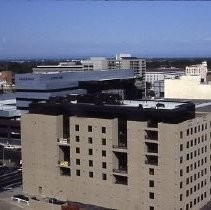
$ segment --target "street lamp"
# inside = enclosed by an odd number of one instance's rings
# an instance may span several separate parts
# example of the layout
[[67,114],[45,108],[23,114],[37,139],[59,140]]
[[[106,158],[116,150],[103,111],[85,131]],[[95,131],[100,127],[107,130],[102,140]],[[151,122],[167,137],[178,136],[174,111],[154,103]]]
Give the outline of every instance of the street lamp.
[[54,194],[51,201],[52,201],[51,209],[54,210],[54,205],[53,200],[55,196],[64,191],[60,190]]

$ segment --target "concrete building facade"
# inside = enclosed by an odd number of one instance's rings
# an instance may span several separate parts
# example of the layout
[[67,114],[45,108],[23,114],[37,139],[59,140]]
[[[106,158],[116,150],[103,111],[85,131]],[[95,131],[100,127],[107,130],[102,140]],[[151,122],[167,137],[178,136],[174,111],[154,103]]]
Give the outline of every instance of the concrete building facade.
[[208,72],[207,63],[206,61],[203,61],[202,64],[199,64],[190,66],[186,66],[186,75],[191,76],[200,76],[201,80],[204,82],[206,81],[207,73]]
[[30,114],[22,114],[22,145],[23,167],[23,188],[26,193],[52,197],[56,192],[60,192],[58,196],[60,199],[73,201],[100,206],[112,209],[131,210],[172,210],[176,209],[180,210],[199,209],[209,201],[211,192],[210,181],[211,127],[211,115],[207,113],[195,113],[195,108],[193,104],[188,102],[132,101],[113,101],[94,104],[92,100],[86,103],[80,99],[76,101],[63,101],[55,103],[49,102],[30,105]]

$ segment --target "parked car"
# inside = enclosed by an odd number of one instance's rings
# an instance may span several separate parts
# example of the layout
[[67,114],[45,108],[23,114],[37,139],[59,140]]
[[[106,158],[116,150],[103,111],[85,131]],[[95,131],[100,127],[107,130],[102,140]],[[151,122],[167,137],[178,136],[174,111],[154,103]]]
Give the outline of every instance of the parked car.
[[29,204],[29,197],[26,196],[21,194],[18,194],[13,196],[12,195],[11,200],[16,201],[18,201],[18,203],[22,202],[27,204],[28,206]]

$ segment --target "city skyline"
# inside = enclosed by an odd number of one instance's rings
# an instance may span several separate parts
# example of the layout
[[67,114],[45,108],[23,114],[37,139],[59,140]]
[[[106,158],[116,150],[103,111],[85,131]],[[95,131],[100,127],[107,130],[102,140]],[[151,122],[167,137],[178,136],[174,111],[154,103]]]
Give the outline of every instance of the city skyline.
[[141,57],[210,57],[211,53],[211,28],[208,21],[211,19],[210,8],[211,10],[211,2],[148,2],[126,1],[49,1],[43,2],[39,1],[2,1],[0,4],[2,11],[0,15],[0,59],[31,58],[67,57],[106,56],[114,56],[118,52],[129,53]]

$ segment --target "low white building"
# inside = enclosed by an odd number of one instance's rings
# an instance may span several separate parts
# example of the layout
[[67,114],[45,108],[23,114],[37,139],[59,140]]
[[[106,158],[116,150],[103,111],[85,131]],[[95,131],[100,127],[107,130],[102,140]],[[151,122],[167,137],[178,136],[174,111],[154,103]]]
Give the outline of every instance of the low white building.
[[149,70],[146,71],[146,82],[148,82],[152,84],[153,87],[155,81],[165,80],[166,79],[174,79],[179,77],[185,74],[185,71],[182,69],[172,67],[170,68],[160,68]]
[[180,69],[172,67],[170,68],[161,68],[149,70],[146,71],[146,82],[148,82],[152,84],[152,88],[154,86],[154,82],[157,81],[168,79],[174,79],[179,77],[185,74],[184,70],[182,69]]
[[208,72],[207,63],[206,61],[203,61],[202,64],[193,65],[189,66],[186,66],[186,71],[185,69],[186,75],[191,76],[200,76],[202,81],[206,81],[207,73]]
[[183,76],[179,79],[173,79],[165,80],[164,85],[164,97],[167,98],[187,99],[211,99],[211,84],[210,82],[202,83],[201,81],[201,77],[199,76]]

